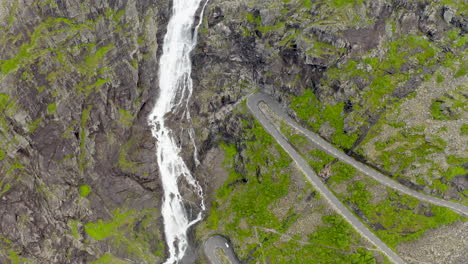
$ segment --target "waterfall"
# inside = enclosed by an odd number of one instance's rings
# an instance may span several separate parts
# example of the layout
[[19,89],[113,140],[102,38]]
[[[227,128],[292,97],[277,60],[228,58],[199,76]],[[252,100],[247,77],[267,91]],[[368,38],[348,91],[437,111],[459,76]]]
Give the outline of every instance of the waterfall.
[[[192,93],[191,64],[190,53],[196,45],[196,37],[199,24],[193,30],[195,14],[202,0],[173,0],[172,15],[167,27],[167,32],[164,38],[163,51],[159,64],[159,96],[149,118],[149,123],[152,129],[152,133],[157,141],[157,160],[164,194],[162,208],[162,214],[164,222],[164,230],[169,252],[169,256],[165,263],[170,264],[177,263],[183,258],[188,246],[187,230],[194,224],[201,220],[201,211],[194,220],[189,220],[178,186],[178,180],[183,179],[197,192],[201,199],[201,210],[205,209],[203,202],[202,189],[193,176],[180,155],[180,150],[173,132],[167,127],[165,118],[166,114],[175,112],[183,106],[184,118],[190,119],[188,103]],[[188,135],[194,145],[193,131]],[[196,164],[198,162],[195,152],[194,156]]]

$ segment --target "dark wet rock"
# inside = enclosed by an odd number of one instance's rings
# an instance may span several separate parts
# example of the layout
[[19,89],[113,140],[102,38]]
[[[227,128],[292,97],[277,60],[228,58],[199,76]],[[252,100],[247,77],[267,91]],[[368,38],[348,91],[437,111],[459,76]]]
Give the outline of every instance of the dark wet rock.
[[396,180],[403,185],[411,189],[418,190],[418,191],[422,191],[424,189],[424,185],[420,185],[416,184],[405,178],[399,177],[397,177]]
[[468,190],[468,174],[464,174],[466,175],[460,175],[456,176],[452,179],[451,184],[453,186],[460,192],[462,192]]
[[386,228],[380,223],[371,223],[370,226],[371,226],[373,230],[378,231],[382,230],[386,230]]

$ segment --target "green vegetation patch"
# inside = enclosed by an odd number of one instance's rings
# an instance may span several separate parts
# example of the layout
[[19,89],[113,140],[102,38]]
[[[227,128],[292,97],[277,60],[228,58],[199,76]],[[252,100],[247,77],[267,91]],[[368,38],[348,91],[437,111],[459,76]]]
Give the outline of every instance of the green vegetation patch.
[[54,50],[52,49],[47,49],[40,47],[42,39],[56,33],[58,28],[66,28],[69,35],[73,35],[78,31],[82,30],[85,28],[89,28],[89,24],[77,24],[68,19],[62,18],[49,18],[35,27],[32,33],[29,33],[29,41],[27,41],[20,46],[18,51],[12,58],[5,60],[0,60],[0,80],[10,73],[16,72],[19,68],[34,62],[34,60]]
[[[163,251],[164,245],[157,242],[161,239],[157,232],[158,228],[155,222],[156,216],[154,210],[143,210],[141,211],[116,209],[113,213],[111,220],[104,220],[100,219],[96,222],[92,222],[84,224],[84,229],[87,235],[95,240],[100,241],[104,240],[109,242],[114,248],[115,252],[125,252],[133,257],[148,263],[153,263],[158,261]],[[113,258],[103,255],[104,259],[100,259],[102,262]]]
[[82,223],[78,220],[74,219],[73,220],[69,220],[68,223],[67,223],[70,229],[72,235],[75,239],[79,239],[81,237],[80,234],[79,227],[81,224]]
[[298,96],[291,99],[291,108],[296,112],[298,117],[306,121],[308,125],[316,131],[320,128],[323,123],[328,122],[331,127],[335,129],[334,133],[331,139],[333,143],[338,145],[347,149],[351,148],[351,147],[358,137],[358,133],[349,133],[344,130],[344,120],[345,116],[344,111],[344,103],[338,103],[334,105],[325,105],[321,103],[311,89],[307,89],[301,96]]
[[319,173],[324,167],[326,165],[330,163],[335,160],[335,158],[318,149],[313,149],[308,152],[308,155],[304,155],[310,166],[314,169],[316,173]]
[[[272,151],[277,158],[270,160],[272,154],[265,152],[273,143],[273,138],[262,129],[260,124],[255,121],[253,127],[244,131],[244,137],[251,139],[246,142],[246,152],[249,162],[245,164],[246,172],[242,174],[238,171],[232,170],[226,183],[217,192],[217,197],[221,199],[230,197],[231,211],[236,214],[232,225],[238,225],[241,219],[245,219],[250,225],[263,226],[270,228],[279,229],[281,225],[280,221],[272,214],[268,207],[272,202],[277,200],[287,194],[290,181],[287,169],[291,161],[289,157],[279,146],[275,144]],[[226,148],[228,157],[232,157],[234,153],[233,145]],[[208,222],[217,222],[214,215],[208,217]],[[233,193],[234,187],[240,189]],[[214,229],[217,226],[213,224]]]
[[[448,209],[434,206],[424,206],[417,200],[406,195],[402,195],[392,190],[387,188],[387,194],[382,192],[374,193],[370,192],[367,188],[379,184],[368,178],[359,177],[359,181],[354,179],[358,173],[355,168],[339,161],[331,166],[331,175],[326,182],[333,192],[338,192],[333,188],[342,182],[348,187],[346,191],[340,191],[335,195],[360,216],[365,216],[365,223],[385,242],[393,248],[402,242],[416,240],[427,230],[452,223],[464,219]],[[425,129],[416,127],[396,135],[393,139],[387,142],[379,142],[376,147],[381,150],[382,155],[392,155],[392,165],[403,163],[406,169],[415,162],[422,162],[428,154],[442,151],[445,147],[446,143],[436,136],[428,138],[422,134]],[[302,152],[316,172],[320,172],[326,164],[330,164],[334,159],[322,151],[315,149],[308,151],[307,155]],[[447,174],[458,175],[468,172],[460,166],[468,160],[454,155],[448,155],[447,162],[452,165]],[[413,148],[405,147],[413,151],[406,154],[412,154],[407,158],[402,158],[405,154],[400,150],[393,151],[395,144],[412,144]],[[448,187],[439,180],[433,182],[434,188],[446,191]],[[384,195],[386,197],[374,201],[374,196],[378,197]],[[335,241],[335,245],[340,244]]]
[[339,195],[351,208],[359,209],[369,222],[368,224],[381,239],[388,245],[393,248],[402,242],[415,240],[420,237],[423,233],[429,229],[436,228],[443,225],[447,225],[464,218],[446,208],[433,206],[422,207],[419,201],[409,196],[400,194],[390,189],[387,189],[388,197],[375,205],[371,201],[373,194],[368,191],[366,183],[361,181],[357,181],[352,184],[348,185],[348,191],[346,195]]
[[123,109],[120,108],[118,109],[119,113],[119,124],[126,128],[130,128],[132,125],[133,121],[135,118],[135,116],[131,114],[132,113]]
[[461,135],[466,135],[464,136],[468,135],[468,124],[462,124],[461,129],[460,127]]
[[131,155],[132,146],[136,143],[134,138],[131,138],[120,148],[119,153],[119,160],[116,166],[118,166],[122,171],[130,173],[134,173],[138,172],[141,168],[142,164],[141,164],[130,159]]
[[90,263],[95,264],[128,264],[129,262],[122,260],[118,258],[111,254],[107,253],[103,255],[103,256],[96,260]]
[[357,171],[354,167],[351,166],[340,161],[339,161],[332,167],[332,171],[333,175],[328,179],[328,183],[333,184],[333,183],[337,184],[348,181],[348,180],[352,179],[352,178]]
[[[5,133],[10,130],[8,129],[10,128],[8,123],[7,118],[13,115],[17,111],[18,107],[14,98],[11,98],[9,94],[4,93],[0,93],[0,130]],[[0,134],[1,139],[0,144],[4,144],[6,139],[3,134],[1,136]]]
[[51,103],[53,104],[49,104],[47,107],[47,113],[50,114],[55,114],[57,108],[56,103]]
[[120,210],[116,209],[113,214],[113,217],[111,221],[104,222],[103,220],[99,220],[95,223],[87,223],[85,226],[85,230],[88,235],[97,240],[102,240],[113,236],[118,233],[118,228],[127,226],[132,223],[135,219],[135,211],[130,211],[123,213],[120,212]]
[[[322,216],[323,225],[308,236],[308,240],[304,241],[292,239],[275,243],[275,246],[269,246],[257,255],[257,259],[269,260],[273,263],[309,263],[313,264],[326,263],[338,263],[373,264],[377,263],[375,258],[371,251],[369,251],[364,248],[351,249],[352,246],[356,246],[357,241],[357,234],[347,222],[339,215]],[[271,237],[263,237],[266,244],[271,245],[270,241]],[[267,234],[259,233],[260,238]]]
[[332,0],[330,1],[329,1],[331,5],[335,7],[340,8],[344,7],[348,5],[359,5],[363,3],[365,1],[363,0]]
[[88,185],[81,185],[79,188],[79,193],[81,197],[87,197],[91,192],[91,187]]
[[461,15],[466,14],[468,13],[468,4],[466,1],[462,0],[441,0],[439,4],[447,6],[455,10],[457,15]]
[[435,120],[456,120],[460,118],[464,114],[468,113],[468,108],[466,105],[466,98],[462,90],[464,89],[459,89],[455,91],[451,91],[444,95],[432,101],[430,108],[430,112],[432,116]]
[[[319,225],[319,227],[304,233],[289,234],[290,229],[302,215],[295,210],[295,205],[291,205],[286,214],[281,216],[277,215],[275,208],[293,193],[298,201],[308,198],[308,202],[316,205],[315,213],[322,212],[324,205],[318,205],[319,195],[314,192],[308,183],[296,190],[297,186],[293,184],[290,175],[292,171],[290,158],[263,129],[258,122],[243,116],[242,133],[243,142],[235,145],[224,143],[219,144],[224,149],[225,157],[224,165],[230,174],[222,187],[217,190],[210,214],[205,222],[199,226],[197,233],[206,232],[210,233],[214,232],[226,234],[234,243],[237,253],[243,258],[249,255],[257,261],[284,263],[376,263],[373,253],[357,246],[360,242],[360,237],[341,217],[336,215],[322,217],[322,224],[312,222],[310,226]],[[306,140],[300,136],[294,137],[293,133],[285,133],[300,142]],[[281,130],[288,130],[284,123]],[[359,260],[363,262],[353,262]]]
[[80,131],[80,146],[79,163],[79,167],[81,172],[83,172],[84,168],[86,167],[88,162],[86,158],[87,153],[88,153],[86,149],[86,141],[88,136],[87,125],[91,112],[93,106],[92,105],[88,105],[87,107],[82,110],[81,118]]

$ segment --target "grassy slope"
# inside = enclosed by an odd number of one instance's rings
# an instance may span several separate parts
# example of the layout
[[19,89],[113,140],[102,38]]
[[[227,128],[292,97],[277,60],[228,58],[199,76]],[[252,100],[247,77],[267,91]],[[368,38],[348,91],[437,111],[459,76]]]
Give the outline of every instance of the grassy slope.
[[[261,127],[258,123],[249,116],[243,124],[243,137],[245,146],[242,150],[245,168],[240,172],[239,149],[232,145],[221,144],[225,151],[225,166],[231,175],[217,192],[210,215],[207,219],[198,229],[198,238],[203,239],[210,234],[219,233],[226,235],[233,241],[236,251],[242,259],[247,259],[248,263],[254,263],[259,260],[274,263],[376,263],[376,257],[380,263],[384,259],[374,252],[368,250],[356,232],[340,216],[333,213],[314,190],[308,184],[304,184],[305,179],[292,166],[290,158]],[[318,221],[310,221],[311,217]],[[301,224],[303,229],[297,229]]]

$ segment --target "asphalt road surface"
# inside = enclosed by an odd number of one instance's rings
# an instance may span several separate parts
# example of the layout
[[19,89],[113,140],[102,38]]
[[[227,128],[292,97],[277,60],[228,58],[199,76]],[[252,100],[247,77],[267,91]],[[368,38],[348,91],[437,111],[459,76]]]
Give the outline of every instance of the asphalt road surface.
[[231,263],[232,264],[240,264],[240,262],[236,256],[230,243],[223,237],[221,236],[214,236],[206,240],[204,244],[204,250],[205,254],[208,258],[212,264],[225,264],[218,257],[216,253],[216,249],[220,249],[224,251],[224,253]]

